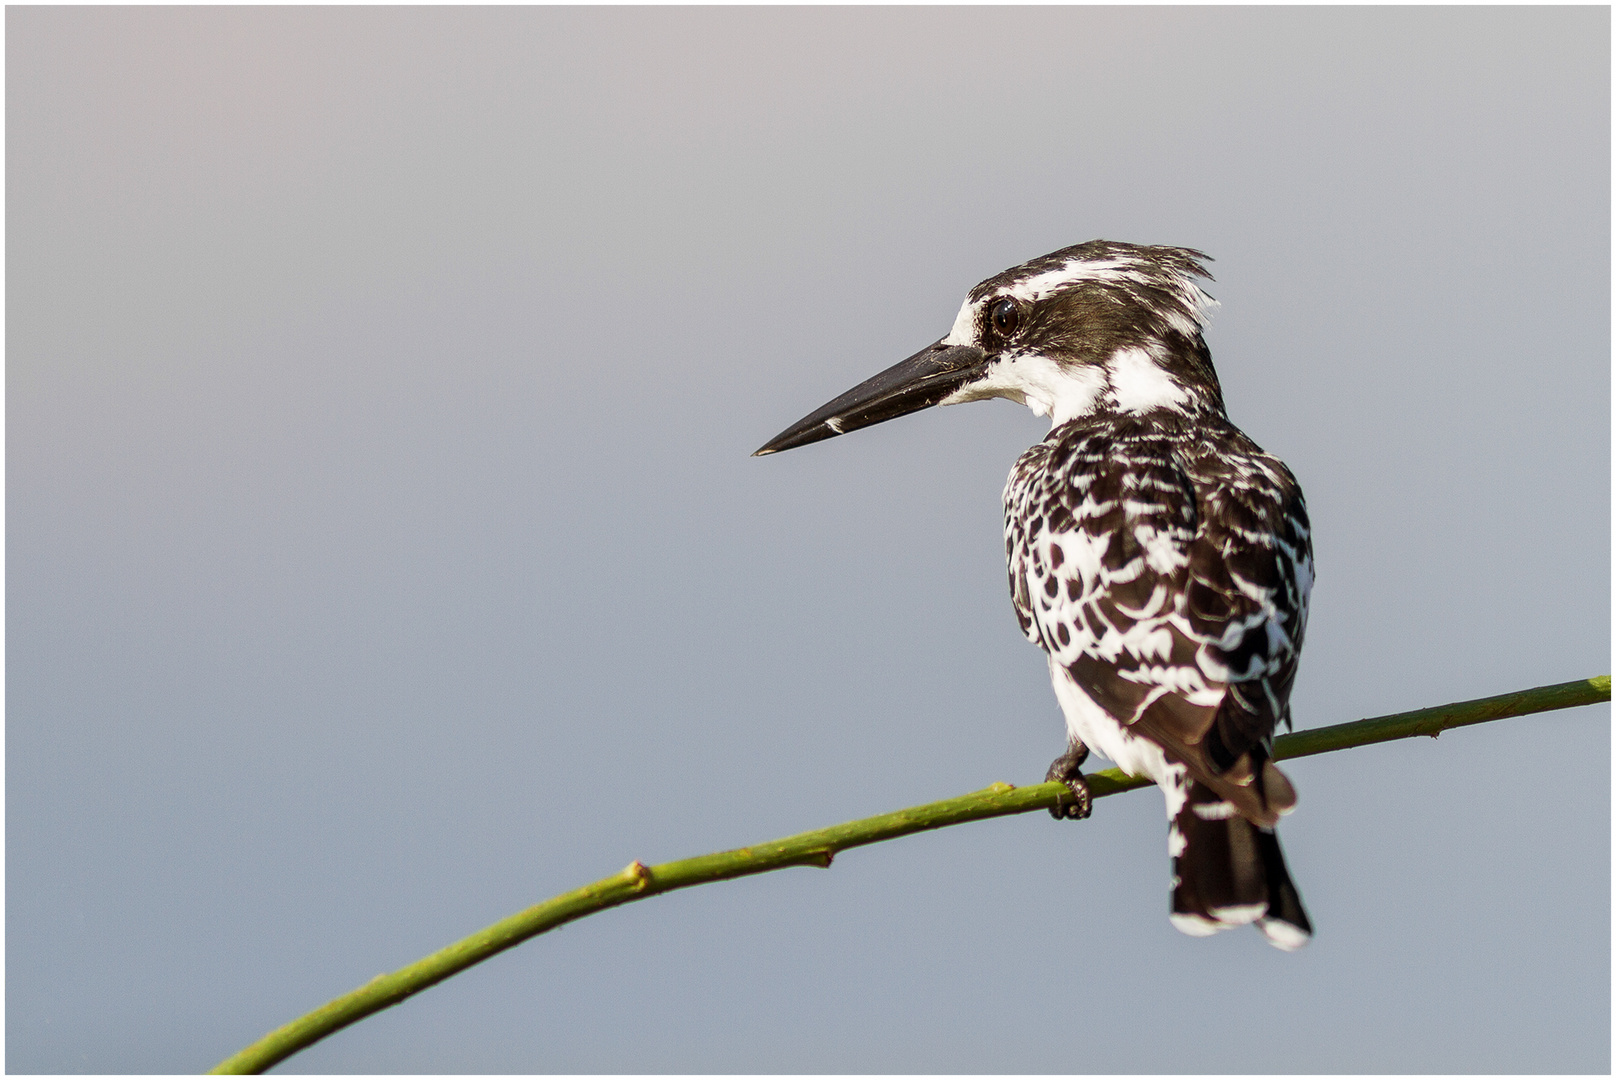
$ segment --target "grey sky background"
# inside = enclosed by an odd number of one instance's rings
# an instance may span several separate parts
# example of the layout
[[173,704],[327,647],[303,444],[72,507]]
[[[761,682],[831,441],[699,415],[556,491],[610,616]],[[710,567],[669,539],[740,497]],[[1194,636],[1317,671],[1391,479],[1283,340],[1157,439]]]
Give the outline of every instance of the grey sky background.
[[[968,287],[1011,264],[1091,237],[1196,246],[1217,258],[1212,347],[1233,417],[1302,479],[1316,526],[1319,578],[1295,704],[1301,728],[1604,673],[1610,660],[1609,9],[9,9],[7,17],[7,1062],[10,1071],[195,1071],[317,1004],[523,907],[624,867],[717,850],[1006,782],[1037,782],[1064,739],[1041,655],[1020,638],[1004,584],[998,491],[1041,421],[1005,402],[934,411],[766,460],[747,455],[798,416],[943,334]],[[834,866],[705,887],[597,916],[537,940],[295,1057],[285,1071],[884,1072],[1609,1071],[1610,1063],[1610,737],[1603,705],[1294,763],[1302,803],[1281,834],[1319,936],[1289,956],[1247,931],[1193,941],[1168,926],[1165,820],[1155,791],[1108,799],[1080,826],[1035,815],[961,827],[843,855]]]

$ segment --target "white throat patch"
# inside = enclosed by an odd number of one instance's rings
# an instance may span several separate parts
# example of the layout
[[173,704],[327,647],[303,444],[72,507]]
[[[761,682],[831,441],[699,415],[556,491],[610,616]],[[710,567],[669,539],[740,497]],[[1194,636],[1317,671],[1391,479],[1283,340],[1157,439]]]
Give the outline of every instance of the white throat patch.
[[960,388],[940,403],[944,405],[1001,397],[1025,404],[1035,415],[1051,417],[1052,427],[1092,412],[1106,389],[1106,374],[1095,365],[1064,365],[1036,353],[1014,353],[995,360],[989,367],[985,377]]

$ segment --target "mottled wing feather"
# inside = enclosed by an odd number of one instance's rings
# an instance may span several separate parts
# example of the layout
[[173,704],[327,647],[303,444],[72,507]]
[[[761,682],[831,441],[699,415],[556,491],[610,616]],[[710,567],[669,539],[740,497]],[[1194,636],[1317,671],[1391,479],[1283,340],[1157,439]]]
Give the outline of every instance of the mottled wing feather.
[[1074,427],[1057,431],[1019,460],[1006,493],[1006,539],[1012,595],[1024,633],[1068,670],[1088,695],[1112,716],[1160,745],[1255,816],[1271,820],[1259,794],[1230,790],[1261,770],[1269,738],[1287,712],[1312,575],[1305,512],[1293,478],[1234,429],[1190,442],[1140,432]]
[[1202,668],[1228,688],[1205,742],[1207,756],[1219,771],[1227,770],[1241,755],[1256,750],[1266,757],[1267,743],[1281,723],[1290,724],[1289,698],[1299,658],[1312,580],[1312,561],[1309,524],[1299,486],[1283,464],[1259,451],[1242,436],[1219,445],[1196,444],[1186,455],[1186,467],[1205,480],[1198,485],[1202,526],[1192,551],[1185,612],[1193,632],[1206,643],[1201,658]]

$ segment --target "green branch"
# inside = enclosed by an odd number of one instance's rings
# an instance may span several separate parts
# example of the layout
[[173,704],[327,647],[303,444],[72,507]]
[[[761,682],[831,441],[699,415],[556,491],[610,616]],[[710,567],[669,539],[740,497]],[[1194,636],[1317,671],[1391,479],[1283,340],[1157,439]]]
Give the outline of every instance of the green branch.
[[[390,974],[379,975],[365,985],[276,1030],[217,1065],[212,1073],[258,1073],[342,1028],[401,1001],[500,952],[565,923],[599,911],[675,889],[794,866],[828,867],[837,852],[926,830],[1052,807],[1066,789],[1057,782],[1019,788],[998,782],[982,791],[743,848],[648,867],[637,861],[619,873],[527,909]],[[1612,680],[1609,675],[1301,732],[1275,739],[1275,758],[1295,758],[1418,735],[1436,736],[1445,730],[1508,717],[1610,701]],[[1113,769],[1087,775],[1091,793],[1097,798],[1151,784]]]

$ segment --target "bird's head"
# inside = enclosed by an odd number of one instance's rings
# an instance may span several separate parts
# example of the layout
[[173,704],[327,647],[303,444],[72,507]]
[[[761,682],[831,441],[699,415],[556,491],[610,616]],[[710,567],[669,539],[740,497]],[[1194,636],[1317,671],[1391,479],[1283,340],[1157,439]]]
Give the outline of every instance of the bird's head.
[[1215,302],[1194,281],[1209,277],[1200,252],[1184,248],[1136,245],[1097,240],[1056,251],[993,276],[971,289],[948,335],[913,356],[874,376],[797,422],[755,453],[763,455],[804,445],[933,406],[1000,397],[1020,402],[1058,425],[1089,414],[1223,411],[1221,392],[1201,331]]

